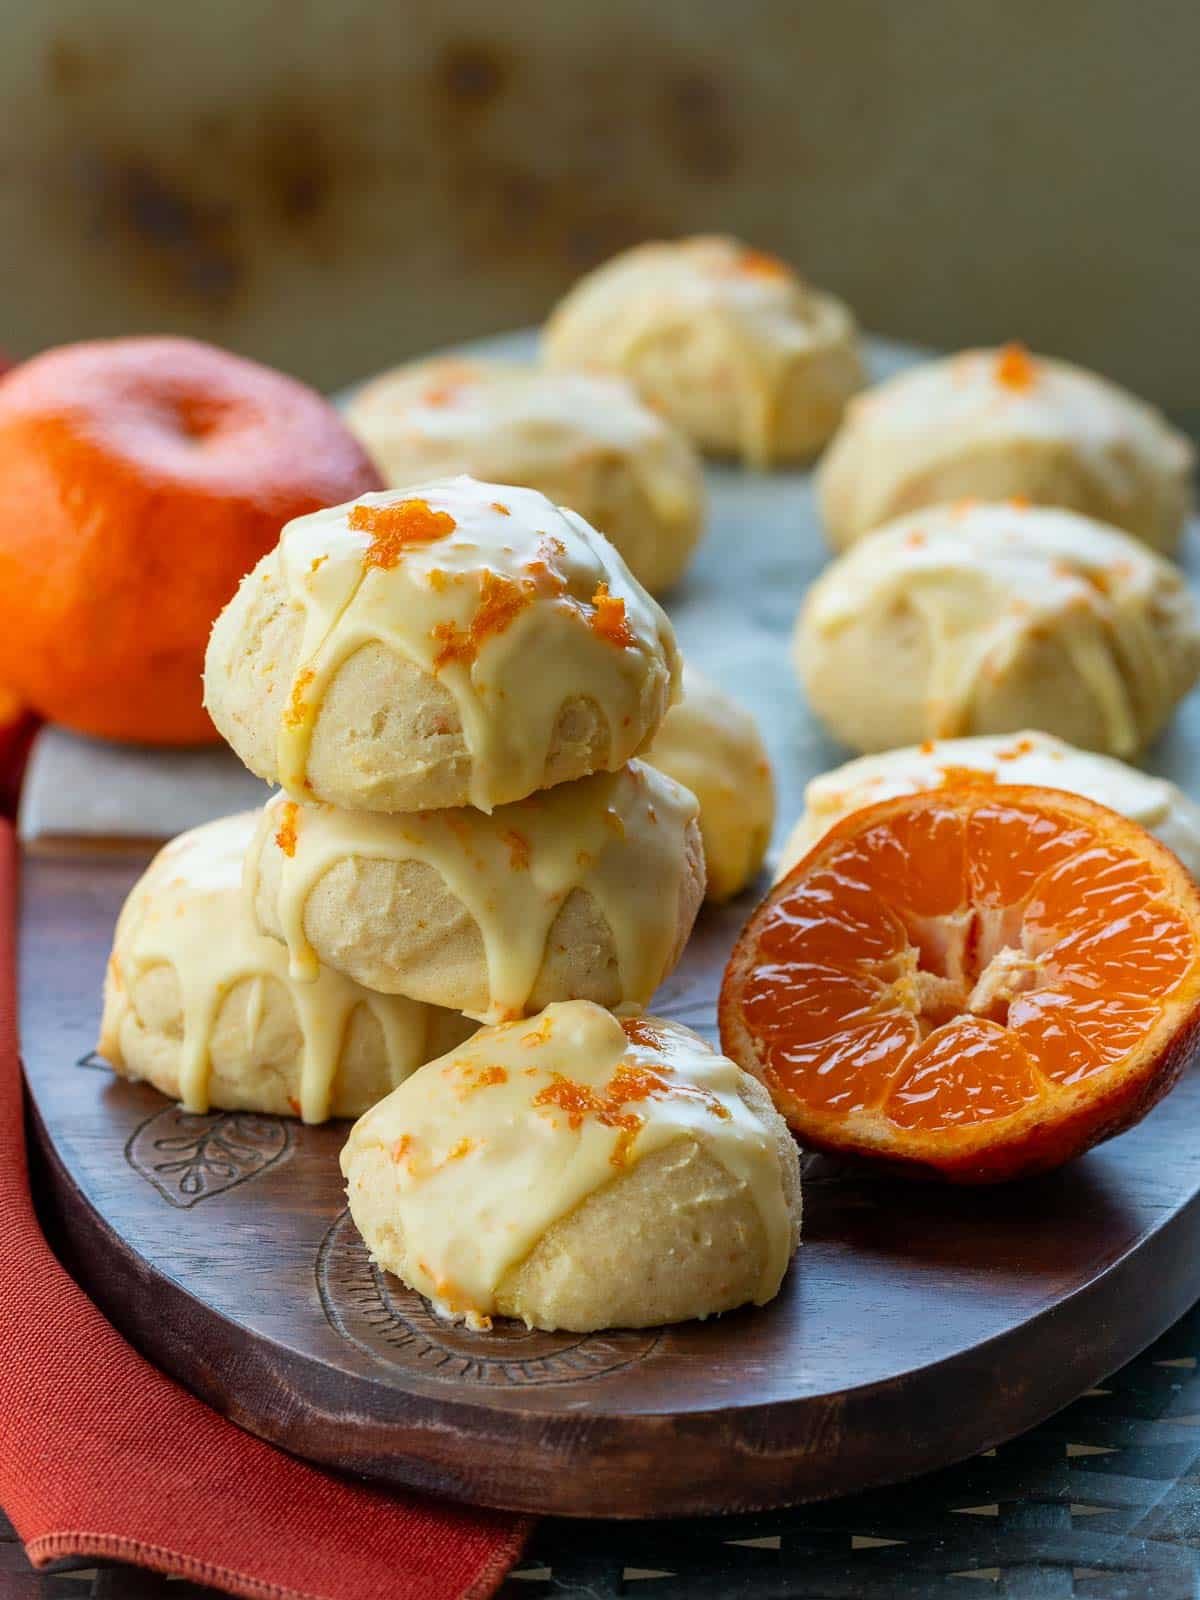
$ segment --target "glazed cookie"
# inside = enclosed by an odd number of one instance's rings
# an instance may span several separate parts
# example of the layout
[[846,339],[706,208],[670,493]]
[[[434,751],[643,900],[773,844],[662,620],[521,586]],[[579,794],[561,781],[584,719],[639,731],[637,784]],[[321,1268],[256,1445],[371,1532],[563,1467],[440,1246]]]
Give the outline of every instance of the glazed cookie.
[[483,483],[464,476],[375,495],[291,522],[274,550],[250,573],[215,624],[206,661],[206,703],[218,728],[251,771],[297,796],[354,809],[391,812],[469,805],[485,810],[592,772],[617,770],[653,735],[678,689],[678,659],[671,625],[610,544],[577,515],[532,490]]
[[805,790],[805,809],[782,850],[777,878],[781,878],[841,818],[868,805],[899,795],[941,787],[944,783],[968,778],[1067,790],[1104,805],[1139,823],[1172,849],[1192,875],[1200,879],[1200,807],[1173,784],[1114,759],[1078,749],[1047,734],[1027,730],[1019,735],[983,736],[928,743],[859,758],[812,780]]
[[743,707],[690,666],[685,666],[683,697],[670,712],[643,758],[695,793],[700,805],[700,823],[707,873],[707,898],[718,903],[732,898],[757,876],[769,844],[775,816],[774,784],[766,749],[754,720]]
[[586,276],[557,307],[546,325],[543,354],[549,366],[619,373],[631,379],[646,400],[681,427],[705,452],[739,456],[756,466],[808,458],[823,446],[838,424],[847,400],[864,382],[854,320],[845,304],[806,285],[783,261],[724,237],[703,236],[671,242],[645,244],[623,253]]
[[1156,735],[1200,672],[1200,614],[1179,570],[1125,534],[1069,512],[1008,504],[934,508],[879,529],[840,557],[809,591],[796,627],[795,656],[813,708],[839,740],[861,751],[882,750],[931,738],[1009,732],[1033,725],[1083,747],[1119,756],[1133,755]]
[[161,850],[128,897],[119,919],[107,971],[99,1051],[122,1077],[147,1081],[194,1113],[216,1108],[302,1116],[310,1124],[334,1116],[358,1116],[420,1065],[459,1042],[475,1028],[461,1016],[400,997],[372,993],[333,971],[321,968],[311,984],[292,983],[285,948],[254,929],[242,892],[242,865],[260,816],[253,811],[225,818],[183,834]]
[[1119,387],[1084,369],[1027,353],[1020,345],[966,352],[903,373],[853,401],[818,474],[819,502],[830,542],[840,550],[883,522],[928,505],[969,497],[993,502],[1013,497],[1074,510],[1128,531],[1164,554],[1176,551],[1189,505],[1194,453],[1190,443],[1155,410]]
[[699,460],[684,434],[641,402],[630,385],[618,378],[572,373],[557,374],[514,364],[446,357],[399,368],[366,385],[357,395],[346,417],[389,484],[401,486],[463,471],[481,479],[538,489],[556,504],[569,506],[616,545],[636,578],[653,593],[667,588],[681,576],[704,527],[705,489]]
[[356,1124],[341,1155],[351,1213],[375,1261],[430,1299],[437,1313],[482,1330],[497,1316],[518,1318],[531,1327],[577,1331],[648,1326],[712,1315],[748,1303],[763,1304],[777,1293],[800,1234],[800,1176],[796,1147],[762,1086],[678,1024],[647,1018],[618,1019],[590,1002],[552,1004],[537,1018],[481,1030],[471,1041],[421,1070]]
[[492,1022],[524,1014],[557,999],[588,998],[605,1005],[645,1004],[679,958],[704,893],[704,871],[695,797],[662,773],[635,761],[616,774],[602,774],[551,789],[488,815],[468,808],[383,817],[275,799],[268,804],[248,859],[248,887],[261,929],[288,944],[297,977],[316,973],[318,959],[373,989],[412,996]]

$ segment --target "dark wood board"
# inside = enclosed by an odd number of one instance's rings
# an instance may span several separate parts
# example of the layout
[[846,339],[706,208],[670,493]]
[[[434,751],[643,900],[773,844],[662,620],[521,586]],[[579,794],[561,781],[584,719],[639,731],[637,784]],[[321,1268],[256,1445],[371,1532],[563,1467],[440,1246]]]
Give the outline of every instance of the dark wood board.
[[[373,1271],[345,1213],[336,1157],[346,1125],[308,1129],[286,1120],[240,1116],[185,1117],[151,1089],[117,1082],[90,1054],[97,1028],[101,979],[115,913],[145,856],[97,853],[25,862],[21,954],[23,1048],[48,1202],[71,1264],[109,1317],[150,1357],[239,1423],[305,1457],[400,1484],[517,1510],[624,1517],[748,1510],[844,1493],[940,1467],[1023,1431],[1130,1359],[1200,1294],[1200,1076],[1194,1072],[1138,1129],[1050,1178],[994,1192],[967,1193],[879,1178],[813,1158],[806,1161],[805,1240],[782,1294],[769,1308],[656,1332],[557,1337],[513,1328],[478,1336],[437,1323],[419,1298]],[[730,942],[749,906],[705,914],[682,969],[665,988],[659,1009],[711,1034],[713,993]]]

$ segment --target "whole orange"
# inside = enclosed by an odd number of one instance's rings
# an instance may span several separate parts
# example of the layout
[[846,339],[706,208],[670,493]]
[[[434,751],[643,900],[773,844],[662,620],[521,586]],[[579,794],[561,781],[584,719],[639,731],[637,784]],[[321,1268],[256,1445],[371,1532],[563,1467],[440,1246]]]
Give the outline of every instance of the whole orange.
[[326,399],[295,379],[211,346],[181,338],[147,337],[83,343],[54,349],[19,366],[0,379],[0,680],[43,715],[76,731],[111,739],[172,745],[218,738],[201,704],[201,669],[209,628],[243,576],[274,543],[289,519],[382,486],[373,466]]

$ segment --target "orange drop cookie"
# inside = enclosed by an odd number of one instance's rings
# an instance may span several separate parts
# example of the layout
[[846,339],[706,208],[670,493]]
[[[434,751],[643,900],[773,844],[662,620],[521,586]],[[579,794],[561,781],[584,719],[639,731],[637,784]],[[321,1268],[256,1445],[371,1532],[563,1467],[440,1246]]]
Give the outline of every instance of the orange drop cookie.
[[678,690],[679,665],[672,626],[608,542],[576,514],[533,490],[480,482],[463,475],[378,495],[295,521],[242,585],[214,628],[205,665],[206,703],[219,729],[250,770],[302,800],[319,800],[355,811],[402,812],[467,805],[486,811],[562,782],[621,767],[656,730]]
[[548,366],[618,374],[630,380],[649,404],[676,423],[706,453],[738,456],[754,466],[806,459],[822,447],[837,425],[848,399],[863,381],[854,317],[842,302],[809,286],[782,259],[727,237],[701,236],[674,241],[647,243],[620,254],[584,277],[555,309],[546,326],[544,352]]
[[725,1051],[763,1080],[804,1144],[961,1182],[993,1181],[1050,1169],[1132,1125],[1173,1085],[1200,1040],[1200,893],[1176,858],[1136,824],[1095,803],[1061,791],[980,783],[899,796],[855,812],[834,826],[762,903],[744,930],[727,969],[720,1002],[721,1035]]
[[1194,450],[1159,412],[1116,385],[1084,369],[1033,354],[1017,343],[1000,349],[968,351],[906,371],[852,402],[819,470],[819,500],[830,543],[841,549],[893,518],[924,507],[968,497],[996,502],[1014,497],[1073,510],[1121,528],[1167,555],[1177,549],[1190,502]]
[[555,1000],[586,998],[608,1006],[645,1005],[678,961],[704,893],[704,871],[695,796],[663,773],[636,760],[621,770],[562,784],[487,814],[468,806],[386,816],[272,798],[247,856],[249,897],[262,930],[287,944],[296,977],[314,977],[322,964],[382,993],[407,995],[492,1022],[527,1013]]
[[531,1327],[585,1331],[609,1327],[644,1327],[766,1302],[777,1292],[799,1235],[800,1172],[794,1144],[760,1084],[679,1024],[643,1017],[620,1020],[594,1004],[577,1001],[549,1006],[538,1017],[486,1029],[416,1074],[358,1121],[341,1155],[351,1213],[375,1260],[431,1300],[438,1313],[485,1331],[497,1315],[522,1319]]
[[668,714],[652,745],[644,752],[644,759],[696,794],[699,804],[707,877],[706,899],[720,903],[743,891],[759,872],[769,844],[775,815],[774,783],[766,747],[751,713],[690,665],[685,666],[683,698]]
[[332,1116],[358,1116],[422,1063],[474,1031],[462,1016],[403,998],[369,991],[324,967],[309,984],[291,981],[285,947],[256,930],[242,892],[243,859],[260,820],[257,813],[242,813],[195,828],[166,844],[130,892],[118,921],[106,977],[99,1050],[120,1076],[149,1083],[197,1114],[214,1107],[298,1116],[313,1124]]
[[1200,673],[1200,606],[1177,567],[1122,532],[1065,510],[1007,504],[932,507],[876,530],[833,562],[807,593],[795,630],[794,658],[813,708],[841,742],[863,752],[967,735],[1002,734],[1034,726],[1084,748],[1128,758],[1150,743]]
[[699,459],[686,437],[619,377],[577,372],[557,373],[498,361],[447,357],[402,366],[377,378],[357,393],[346,416],[390,484],[399,486],[464,472],[482,480],[521,485],[544,492],[555,504],[568,505],[613,542],[639,581],[654,594],[672,585],[684,571],[704,526],[705,490]]

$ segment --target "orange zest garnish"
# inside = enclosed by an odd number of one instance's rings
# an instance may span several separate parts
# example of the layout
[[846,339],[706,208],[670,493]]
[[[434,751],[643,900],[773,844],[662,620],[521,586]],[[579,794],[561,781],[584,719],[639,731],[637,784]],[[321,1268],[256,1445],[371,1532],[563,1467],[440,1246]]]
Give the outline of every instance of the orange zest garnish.
[[567,581],[555,563],[566,555],[566,547],[562,540],[553,536],[542,535],[539,539],[537,556],[526,564],[525,570],[534,581],[539,593],[551,597],[560,597],[566,593]]
[[370,533],[373,541],[363,556],[364,566],[388,570],[395,567],[402,558],[405,549],[412,545],[432,543],[445,538],[455,530],[456,520],[446,512],[433,510],[424,499],[407,499],[384,505],[355,504],[350,511],[349,526],[354,531]]
[[591,1117],[603,1125],[618,1130],[618,1137],[609,1158],[614,1166],[624,1166],[627,1162],[632,1144],[644,1121],[639,1114],[622,1110],[622,1101],[612,1092],[620,1075],[619,1070],[608,1090],[598,1093],[589,1086],[581,1084],[558,1073],[552,1074],[551,1081],[533,1096],[532,1105],[536,1108],[553,1106],[566,1115],[569,1128],[573,1131],[580,1130],[585,1119]]
[[[532,1029],[523,1035],[520,1042],[524,1047],[537,1047],[549,1041],[553,1032],[552,1021],[549,1016],[543,1016],[536,1028]],[[531,1074],[539,1070],[535,1068],[526,1068],[526,1073]]]
[[508,848],[511,867],[515,870],[528,870],[530,863],[530,844],[528,838],[515,829],[510,829],[503,832],[502,837]]
[[739,271],[745,275],[772,278],[786,278],[792,276],[791,270],[785,261],[771,253],[747,248],[739,254],[737,266]]
[[993,774],[985,770],[950,763],[941,767],[941,782],[947,786],[991,786],[995,786],[997,781]]
[[538,1090],[531,1102],[534,1107],[554,1106],[566,1114],[569,1126],[574,1132],[581,1127],[586,1116],[602,1117],[608,1108],[607,1101],[588,1086],[580,1084],[559,1073],[553,1073],[550,1083]]
[[491,509],[495,511],[499,514],[507,517],[512,515],[510,509],[502,503],[494,500],[491,504]]
[[[611,1100],[621,1105],[666,1095],[699,1103],[711,1114],[722,1120],[728,1120],[730,1113],[717,1096],[700,1086],[674,1079],[665,1063],[657,1067],[650,1067],[642,1063],[622,1061],[605,1091]],[[659,1047],[663,1039],[660,1032],[657,1037]]]
[[297,843],[297,833],[299,806],[291,801],[285,803],[281,809],[281,821],[275,835],[275,841],[279,849],[290,858],[294,857]]
[[620,1019],[623,1030],[630,1042],[640,1044],[652,1049],[662,1049],[664,1038],[661,1028],[651,1021],[643,1017],[635,1016]]
[[508,1074],[504,1067],[494,1064],[479,1067],[469,1064],[461,1065],[453,1064],[449,1067],[443,1069],[443,1075],[452,1076],[456,1080],[454,1086],[456,1096],[461,1100],[479,1089],[495,1086],[507,1082]]
[[309,687],[315,678],[315,670],[307,668],[298,672],[293,682],[288,705],[283,715],[284,726],[295,728],[303,725],[307,712],[306,695]]
[[[550,1034],[554,1034],[554,1027],[548,1015],[543,1017],[537,1027],[531,1027],[530,1032],[522,1035],[522,1045],[545,1045],[549,1042]],[[536,1072],[536,1067],[526,1067],[526,1072]]]
[[592,630],[600,637],[620,648],[633,646],[637,641],[627,618],[624,598],[610,596],[608,584],[601,581],[592,597],[593,612],[589,620]]
[[461,390],[461,383],[448,381],[431,385],[422,394],[422,402],[426,405],[433,408],[442,408],[454,403]]
[[433,636],[441,647],[434,660],[435,671],[450,663],[471,664],[488,638],[504,632],[524,609],[534,602],[537,592],[536,584],[530,579],[520,582],[486,569],[482,576],[480,603],[466,631],[451,623],[438,623],[433,630]]
[[[726,1120],[730,1113],[717,1096],[698,1086],[672,1080],[669,1067],[653,1068],[640,1063],[621,1061],[604,1090],[598,1091],[556,1072],[551,1075],[551,1081],[535,1094],[531,1103],[535,1108],[554,1107],[566,1115],[569,1128],[578,1132],[586,1119],[593,1118],[602,1125],[618,1130],[618,1136],[609,1160],[616,1166],[626,1165],[634,1141],[644,1122],[641,1114],[624,1108],[638,1102],[669,1095],[699,1101],[715,1116]],[[639,1019],[627,1019],[636,1025]]]
[[563,594],[566,588],[565,582],[553,567],[541,559],[534,559],[527,563],[525,569],[538,592],[544,594],[557,597]]
[[1013,745],[998,750],[996,754],[997,759],[1003,761],[1014,760],[1033,751],[1034,747],[1033,740],[1028,737],[1021,737]]
[[1036,376],[1034,364],[1027,347],[1018,342],[1011,342],[1003,347],[996,360],[995,373],[996,381],[1006,388],[1017,391],[1023,391],[1032,387]]
[[879,802],[843,818],[787,875],[749,921],[727,969],[719,1008],[724,1051],[761,1078],[804,1145],[870,1157],[962,1182],[992,1181],[1050,1169],[1137,1121],[1169,1089],[1200,1038],[1200,892],[1174,857],[1130,820],[1079,796],[1028,786],[963,782]]

